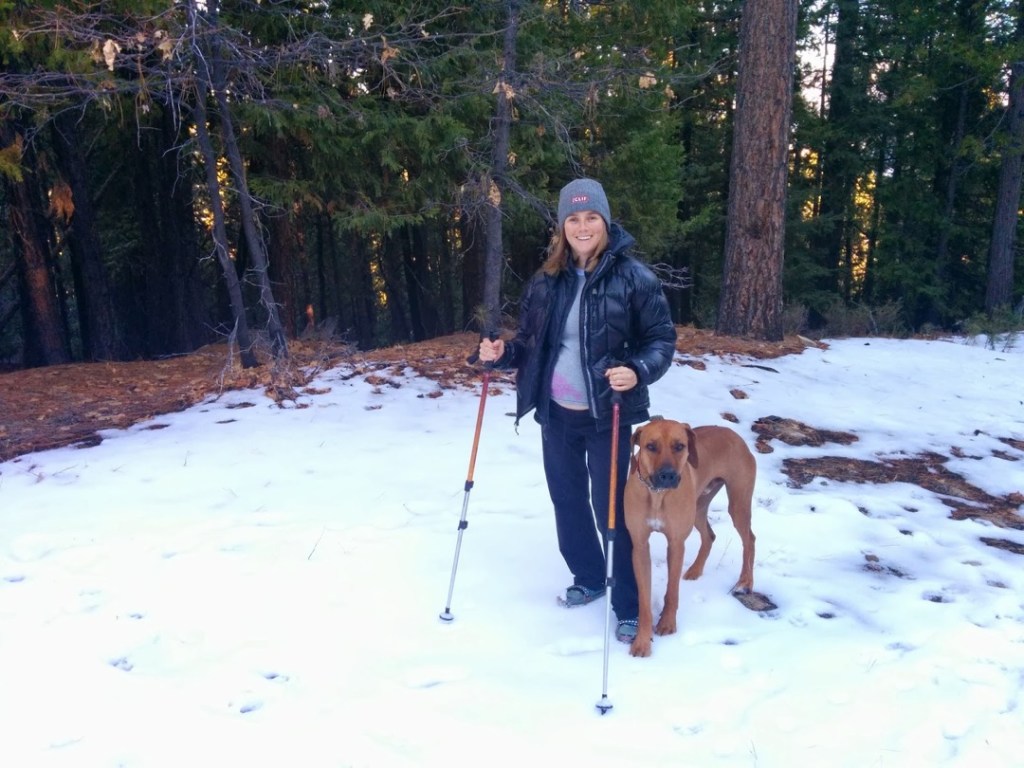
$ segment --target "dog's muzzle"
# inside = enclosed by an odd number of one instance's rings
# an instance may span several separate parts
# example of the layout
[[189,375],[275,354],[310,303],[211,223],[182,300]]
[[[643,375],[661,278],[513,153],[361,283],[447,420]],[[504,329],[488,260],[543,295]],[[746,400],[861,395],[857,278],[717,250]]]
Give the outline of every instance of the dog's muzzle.
[[650,483],[653,488],[659,490],[667,490],[677,488],[681,480],[680,475],[673,467],[665,466],[650,475]]

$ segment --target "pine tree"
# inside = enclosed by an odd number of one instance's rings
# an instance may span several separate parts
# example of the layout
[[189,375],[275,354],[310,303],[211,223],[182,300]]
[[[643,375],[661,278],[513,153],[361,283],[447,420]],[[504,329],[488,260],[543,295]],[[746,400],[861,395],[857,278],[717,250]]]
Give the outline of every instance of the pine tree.
[[739,73],[731,166],[723,289],[716,329],[719,333],[771,340],[782,339],[782,275],[789,138],[797,11],[797,0],[747,0],[741,21]]

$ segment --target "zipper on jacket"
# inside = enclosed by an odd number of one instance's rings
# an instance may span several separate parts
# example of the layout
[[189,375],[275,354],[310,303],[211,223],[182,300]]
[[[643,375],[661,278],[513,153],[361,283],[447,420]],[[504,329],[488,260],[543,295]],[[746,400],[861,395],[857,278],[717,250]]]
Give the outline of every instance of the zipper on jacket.
[[610,269],[610,260],[616,256],[610,250],[606,249],[593,273],[587,274],[580,298],[580,354],[585,386],[587,391],[588,406],[591,416],[595,420],[599,418],[596,395],[593,390],[593,384],[591,378],[591,371],[587,362],[587,351],[590,345],[588,329],[590,325],[589,321],[590,309],[589,290],[597,279]]

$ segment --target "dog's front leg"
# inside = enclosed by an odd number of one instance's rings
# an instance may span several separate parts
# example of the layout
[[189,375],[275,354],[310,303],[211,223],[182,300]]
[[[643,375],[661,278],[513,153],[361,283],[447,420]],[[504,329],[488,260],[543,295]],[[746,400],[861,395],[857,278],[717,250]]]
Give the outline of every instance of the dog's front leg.
[[661,636],[676,633],[680,582],[684,553],[685,536],[668,535],[667,558],[668,580],[664,602],[664,606],[655,631]]
[[638,632],[630,647],[631,656],[647,657],[651,655],[653,636],[652,628],[653,620],[651,604],[652,582],[652,566],[649,541],[649,529],[642,531],[630,531],[633,545],[632,558],[635,577],[636,576],[639,608],[638,615]]

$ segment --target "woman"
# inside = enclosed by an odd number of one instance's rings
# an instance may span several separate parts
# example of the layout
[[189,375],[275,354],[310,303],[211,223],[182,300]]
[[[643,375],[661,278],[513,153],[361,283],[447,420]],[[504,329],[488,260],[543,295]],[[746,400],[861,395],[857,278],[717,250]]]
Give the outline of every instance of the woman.
[[[558,229],[551,242],[546,261],[527,286],[521,304],[517,335],[508,341],[482,339],[478,357],[501,368],[517,368],[517,421],[532,410],[542,427],[543,459],[548,489],[554,507],[559,548],[574,579],[561,602],[568,607],[582,606],[604,595],[606,576],[603,538],[607,530],[611,461],[612,392],[621,393],[616,520],[622,522],[622,495],[629,464],[631,425],[650,419],[648,386],[667,372],[675,351],[676,333],[665,296],[654,273],[629,253],[635,239],[612,220],[604,188],[592,179],[577,179],[561,189],[558,208]],[[632,543],[623,523],[618,522],[614,552],[612,606],[618,620],[616,638],[629,644],[636,635],[637,589],[631,561]]]

